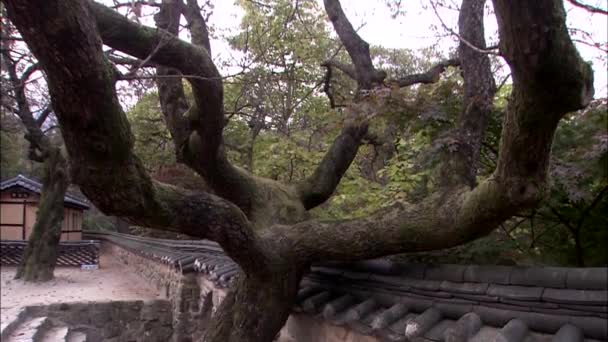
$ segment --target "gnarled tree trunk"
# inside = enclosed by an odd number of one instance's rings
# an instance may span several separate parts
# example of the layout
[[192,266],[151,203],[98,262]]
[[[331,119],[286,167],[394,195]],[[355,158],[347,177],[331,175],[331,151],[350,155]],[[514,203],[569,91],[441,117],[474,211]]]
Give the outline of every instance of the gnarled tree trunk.
[[[141,26],[102,5],[88,0],[36,1],[5,0],[9,15],[47,74],[49,88],[72,165],[71,176],[90,200],[106,214],[124,217],[132,223],[217,241],[243,271],[220,308],[204,338],[204,342],[271,341],[288,317],[304,266],[320,260],[354,261],[399,253],[448,248],[479,238],[519,211],[537,205],[544,192],[552,137],[563,114],[586,106],[593,95],[591,68],[581,60],[567,33],[564,8],[559,0],[494,0],[501,37],[500,48],[513,72],[514,88],[502,133],[499,162],[493,175],[476,185],[473,179],[483,124],[480,120],[491,101],[472,101],[459,120],[461,132],[475,143],[454,156],[464,172],[418,204],[397,205],[366,218],[337,221],[308,220],[304,213],[329,199],[356,154],[375,111],[373,98],[383,93],[384,74],[373,67],[367,43],[358,36],[336,0],[324,0],[326,10],[354,65],[340,67],[357,81],[360,92],[351,111],[358,116],[344,127],[311,177],[299,184],[285,184],[255,177],[231,165],[223,149],[223,84],[209,53],[205,34],[193,35],[193,44],[182,41],[168,31]],[[115,86],[117,71],[109,66],[102,49],[102,44],[189,76],[195,101],[190,107],[161,94],[163,112],[182,160],[199,174],[215,192],[187,190],[152,180],[133,151],[133,139],[127,119],[118,101]],[[488,82],[469,89],[478,96],[492,95],[493,83]],[[182,98],[181,82],[174,82],[170,89],[159,87],[159,92]],[[166,21],[166,29],[178,23],[181,1],[166,1],[164,5],[175,5],[175,19]],[[463,8],[482,10],[483,0],[467,0]],[[416,82],[431,82],[438,73],[417,75]],[[471,20],[460,27],[480,25],[482,20]],[[395,80],[399,86],[411,85],[411,79]],[[483,35],[464,35],[472,40]],[[191,13],[188,20],[201,21]]]
[[62,223],[64,216],[64,198],[68,185],[67,161],[58,148],[53,148],[44,162],[44,176],[42,180],[42,191],[36,220],[26,248],[16,274],[14,278],[34,282],[48,281],[52,279],[58,255],[58,248],[61,235]]
[[217,313],[204,334],[203,341],[244,342],[272,341],[285,323],[294,305],[300,279],[302,274],[295,265],[288,268],[275,272],[270,276],[259,277],[241,273],[236,282],[222,302]]

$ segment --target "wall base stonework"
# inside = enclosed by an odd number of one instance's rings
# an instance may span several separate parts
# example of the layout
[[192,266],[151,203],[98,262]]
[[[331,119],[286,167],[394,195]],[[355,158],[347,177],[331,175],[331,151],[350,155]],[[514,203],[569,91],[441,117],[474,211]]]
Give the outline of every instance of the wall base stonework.
[[[108,241],[102,241],[102,252],[110,254],[122,262],[132,271],[156,286],[171,305],[173,334],[170,341],[175,342],[188,342],[200,340],[205,330],[220,304],[227,294],[227,289],[218,287],[211,281],[199,273],[191,273],[183,274],[176,269],[132,252]],[[293,338],[286,325],[281,332],[279,340],[283,342],[301,341]],[[319,340],[309,340],[315,342]]]
[[[581,337],[568,340],[574,342],[608,340],[607,310],[608,286],[608,268],[578,268],[469,265],[440,265],[400,263],[385,259],[377,259],[350,263],[322,263],[313,265],[301,283],[296,304],[277,341],[284,342],[307,342],[330,341],[369,342],[404,340],[443,340],[445,336],[464,330],[471,332],[471,341],[484,341],[504,337],[504,332],[516,326],[522,339],[547,340],[566,334]],[[233,284],[240,271],[238,265],[228,258],[218,245],[206,240],[175,241],[144,238],[114,233],[98,233],[91,238],[104,241],[108,251],[127,264],[136,273],[162,289],[171,304],[174,334],[172,341],[198,341],[227,292],[226,288]]]
[[87,342],[117,342],[121,341],[154,342],[165,342],[170,340],[173,334],[171,304],[166,300],[150,300],[148,301],[126,301],[65,303],[53,304],[45,306],[33,306],[27,307],[27,315],[33,317],[48,317],[53,326],[65,326],[74,331],[85,333]]
[[102,251],[115,257],[122,262],[134,272],[156,286],[171,304],[173,335],[170,341],[179,342],[186,342],[195,341],[200,338],[215,308],[225,295],[225,290],[216,288],[213,283],[195,273],[183,274],[176,269],[131,252],[110,242],[104,241],[102,245]]

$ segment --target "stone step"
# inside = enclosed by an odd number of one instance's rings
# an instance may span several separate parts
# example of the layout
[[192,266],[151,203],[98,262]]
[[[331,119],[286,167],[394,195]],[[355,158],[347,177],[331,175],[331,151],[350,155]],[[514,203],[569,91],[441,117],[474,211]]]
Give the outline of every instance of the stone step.
[[32,337],[32,341],[35,342],[43,342],[42,338],[52,327],[53,329],[53,324],[50,318],[46,317],[45,318],[42,323],[38,326],[33,336]]
[[8,317],[8,319],[3,320],[0,329],[0,341],[8,341],[9,336],[26,320],[27,320],[29,316],[26,309],[23,307],[15,317]]
[[69,328],[66,326],[54,326],[47,330],[41,337],[37,342],[55,342],[66,341],[66,340],[68,336]]
[[33,342],[34,338],[37,334],[39,330],[44,327],[44,324],[48,324],[47,321],[47,317],[33,317],[26,319],[23,323],[16,327],[14,331],[10,334],[6,340],[6,342]]
[[80,331],[69,330],[69,331],[66,338],[65,339],[66,342],[85,342],[87,339],[86,334]]

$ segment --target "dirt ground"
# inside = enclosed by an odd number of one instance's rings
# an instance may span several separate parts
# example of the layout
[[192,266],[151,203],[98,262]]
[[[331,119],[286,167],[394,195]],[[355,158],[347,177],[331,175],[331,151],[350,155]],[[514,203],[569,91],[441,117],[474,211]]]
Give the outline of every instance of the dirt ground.
[[38,304],[48,304],[61,302],[123,300],[153,299],[161,297],[159,291],[137,275],[128,272],[125,267],[112,257],[102,254],[100,258],[100,268],[96,270],[81,270],[75,267],[60,267],[55,270],[55,279],[49,282],[32,284],[13,279],[16,271],[16,267],[0,267],[0,310],[2,326],[15,318],[21,307]]
[[[127,271],[126,267],[113,257],[102,253],[100,257],[100,268],[96,270],[81,270],[75,267],[60,267],[55,270],[55,279],[49,282],[32,284],[13,279],[16,271],[16,267],[0,267],[0,316],[2,326],[12,321],[17,315],[22,307],[30,305],[70,302],[116,300],[140,300],[161,298],[160,292],[153,286],[140,277]],[[282,336],[277,342],[293,342],[294,340],[287,336]]]

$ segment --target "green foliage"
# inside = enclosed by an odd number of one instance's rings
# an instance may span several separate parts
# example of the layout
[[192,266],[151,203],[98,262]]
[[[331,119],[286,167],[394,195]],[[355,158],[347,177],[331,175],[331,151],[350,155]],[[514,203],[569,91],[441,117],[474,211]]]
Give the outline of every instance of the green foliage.
[[160,107],[158,96],[157,92],[152,92],[143,96],[141,100],[127,113],[135,139],[135,143],[134,148],[136,153],[142,160],[146,168],[150,171],[155,170],[163,166],[175,164],[175,155],[173,145],[170,134],[164,123]]
[[324,71],[319,65],[329,58],[333,44],[329,36],[329,31],[325,23],[325,15],[316,2],[299,2],[296,8],[291,0],[268,0],[257,2],[244,1],[240,2],[245,12],[241,25],[242,32],[228,39],[232,47],[244,54],[243,62],[239,66],[243,68],[244,72],[231,78],[226,89],[226,113],[237,113],[241,119],[253,127],[263,127],[267,130],[277,130],[284,135],[290,135],[292,130],[309,126],[309,113],[323,111],[327,108],[326,102],[318,92]]
[[256,140],[254,147],[254,155],[260,156],[255,162],[253,170],[255,174],[272,179],[288,182],[294,182],[298,180],[302,180],[313,171],[315,166],[320,160],[322,156],[322,152],[308,150],[297,134],[289,138],[287,138],[279,134],[269,133],[265,133]]
[[[459,247],[444,251],[402,256],[408,260],[421,261],[468,263],[501,263],[599,266],[608,264],[608,256],[604,242],[608,240],[608,199],[607,162],[608,136],[606,132],[608,121],[605,101],[598,101],[586,110],[568,115],[558,126],[553,147],[549,186],[546,198],[537,209],[527,212],[506,222],[489,236]],[[495,168],[503,117],[511,89],[511,85],[505,85],[497,94],[495,100],[495,110],[490,116],[481,157],[480,180],[490,175]]]
[[[374,120],[370,129],[376,135],[388,138],[381,147],[373,146],[362,146],[354,163],[345,176],[336,191],[336,195],[325,205],[313,212],[324,218],[349,218],[367,215],[380,208],[390,206],[397,202],[416,202],[423,198],[434,188],[429,181],[432,174],[439,165],[439,152],[445,143],[444,136],[452,127],[462,108],[461,96],[462,88],[462,81],[456,70],[450,69],[437,84],[423,85],[395,91],[384,115]],[[407,52],[403,53],[414,66],[400,66],[408,72],[417,72],[428,66],[416,61],[422,57]],[[391,150],[390,155],[379,153],[378,149]],[[378,166],[370,165],[379,159],[383,159]]]
[[0,113],[1,124],[0,135],[0,168],[1,178],[4,179],[16,176],[24,167],[25,161],[23,157],[26,152],[25,140],[23,138],[24,131],[17,117],[14,116],[2,110]]
[[[224,132],[228,156],[231,161],[257,175],[289,183],[300,181],[311,175],[343,125],[345,114],[341,108],[330,109],[327,98],[321,91],[324,71],[320,63],[331,58],[348,63],[344,50],[336,53],[324,14],[316,2],[299,2],[297,8],[288,0],[239,1],[245,12],[240,33],[228,38],[231,46],[243,53],[242,72],[225,81],[225,112],[229,120]],[[580,264],[581,260],[587,265],[607,265],[608,261],[602,241],[608,240],[607,164],[606,105],[596,103],[591,109],[568,116],[559,126],[554,146],[548,199],[536,210],[511,219],[489,236],[450,250],[431,253],[402,256],[411,260],[425,262],[446,262],[518,264]],[[458,68],[448,68],[438,83],[393,90],[383,113],[371,121],[370,132],[379,140],[363,146],[330,200],[311,212],[318,218],[341,219],[364,216],[397,202],[418,202],[436,188],[432,181],[440,166],[442,152],[450,146],[450,133],[462,111],[463,81]],[[153,92],[146,95],[128,114],[136,138],[135,149],[150,171],[172,166],[171,172],[159,173],[159,179],[194,188],[198,183],[176,168],[172,142],[163,122],[157,94]],[[372,47],[371,51],[375,65],[387,71],[390,79],[426,71],[436,61],[442,59],[432,48],[420,51],[400,50]],[[495,98],[495,109],[490,115],[481,153],[479,180],[489,177],[495,168],[503,119],[512,87],[508,84],[501,87]],[[354,82],[335,69],[331,84],[338,104],[348,104],[353,98]]]
[[600,102],[581,112],[573,113],[559,123],[553,150],[550,195],[536,213],[544,225],[557,224],[540,242],[546,249],[545,254],[549,254],[568,264],[608,265],[608,257],[604,242],[608,240],[608,179],[607,175],[608,151],[608,134],[605,129],[608,125],[608,114],[605,103]]
[[115,223],[112,218],[105,215],[96,209],[93,208],[86,213],[83,218],[82,226],[84,231],[89,231],[93,232],[100,231],[116,231]]
[[24,139],[25,130],[18,118],[2,111],[0,122],[0,176],[2,180],[14,177],[19,174],[22,174],[40,179],[43,174],[43,166],[39,163],[29,160],[28,153],[29,143]]
[[17,135],[4,131],[0,131],[0,144],[1,148],[0,155],[0,171],[2,179],[10,178],[15,176],[25,168],[25,160],[23,157],[24,152]]

